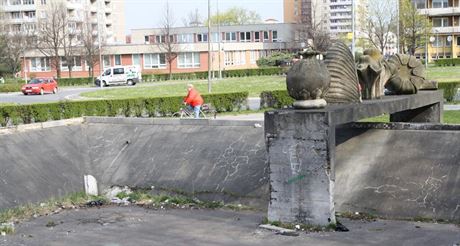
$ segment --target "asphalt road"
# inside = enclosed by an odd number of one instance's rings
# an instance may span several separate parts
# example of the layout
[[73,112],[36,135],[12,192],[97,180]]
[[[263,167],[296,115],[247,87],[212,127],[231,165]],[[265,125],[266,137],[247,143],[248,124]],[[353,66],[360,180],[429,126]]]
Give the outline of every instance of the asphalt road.
[[[98,90],[101,90],[101,88],[93,87],[87,87],[85,88],[60,88],[57,94],[33,95],[24,95],[20,92],[10,93],[0,93],[0,103],[12,103],[23,104],[40,103],[53,102],[65,100],[70,100],[79,98],[80,93]],[[107,88],[102,88],[105,89]]]
[[11,246],[79,246],[83,245],[87,246],[176,245],[195,245],[199,246],[224,245],[262,246],[299,245],[335,246],[354,245],[397,245],[414,246],[435,245],[458,246],[460,242],[460,227],[454,225],[387,220],[367,221],[340,219],[350,232],[331,232],[309,233],[302,232],[296,237],[278,235],[274,232],[257,227],[267,213],[253,212],[249,211],[241,212],[226,210],[196,210],[185,209],[161,210],[145,209],[137,207],[124,207],[114,206],[112,207],[71,210],[48,216],[40,217],[16,224],[15,233],[10,235],[0,236],[0,245]]

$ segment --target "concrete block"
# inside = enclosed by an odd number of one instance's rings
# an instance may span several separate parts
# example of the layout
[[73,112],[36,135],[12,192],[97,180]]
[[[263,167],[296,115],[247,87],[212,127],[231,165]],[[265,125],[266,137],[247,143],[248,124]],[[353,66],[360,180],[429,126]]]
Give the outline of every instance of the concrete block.
[[335,146],[334,139],[334,128],[330,124],[330,118],[328,112],[311,112],[296,110],[282,110],[265,113],[265,133],[267,144],[270,172],[270,201],[268,215],[269,221],[280,221],[290,223],[297,223],[317,225],[326,225],[336,222],[333,198],[334,191],[333,168],[333,154]]
[[84,175],[84,182],[85,192],[87,195],[91,195],[96,196],[98,195],[98,188],[96,179],[91,175]]

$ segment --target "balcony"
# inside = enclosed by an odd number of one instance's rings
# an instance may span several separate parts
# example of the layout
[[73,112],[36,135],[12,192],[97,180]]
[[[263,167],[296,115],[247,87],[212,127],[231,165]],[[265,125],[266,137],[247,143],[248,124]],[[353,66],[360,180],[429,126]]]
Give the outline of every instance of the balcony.
[[3,5],[2,7],[3,11],[8,12],[12,12],[29,11],[34,11],[36,10],[36,6],[34,5]]
[[433,16],[445,16],[460,15],[460,7],[450,7],[446,8],[435,8],[421,9],[419,10],[420,14],[424,15]]
[[451,26],[449,27],[433,27],[433,34],[437,34],[435,33],[441,34],[445,34],[460,33],[460,26]]

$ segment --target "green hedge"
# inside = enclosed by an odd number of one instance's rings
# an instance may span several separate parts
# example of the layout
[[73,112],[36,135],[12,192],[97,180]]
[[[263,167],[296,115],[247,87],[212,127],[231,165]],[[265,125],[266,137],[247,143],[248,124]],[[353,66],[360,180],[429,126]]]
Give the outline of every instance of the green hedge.
[[455,66],[460,65],[460,58],[449,58],[445,59],[438,59],[434,61],[435,65],[438,66]]
[[260,108],[281,108],[292,105],[294,101],[294,99],[289,96],[287,91],[285,90],[277,90],[275,91],[263,91],[260,96],[261,99],[260,104]]
[[453,101],[457,92],[460,87],[460,81],[458,82],[448,82],[438,83],[438,88],[444,90],[444,98],[449,102]]
[[[145,98],[105,100],[82,101],[49,103],[43,104],[19,105],[0,106],[0,126],[7,126],[56,120],[74,118],[84,116],[110,116],[143,117],[166,116],[170,115],[179,110],[183,105],[182,103],[183,97],[163,97],[161,98]],[[247,92],[216,94],[203,95],[206,103],[211,103],[217,112],[230,111],[235,111],[240,109],[248,96]]]
[[10,92],[16,92],[20,91],[22,84],[18,83],[6,83],[4,84],[0,84],[0,91],[1,93]]
[[[273,75],[281,75],[285,73],[287,68],[275,67],[267,67],[269,68],[246,69],[232,70],[228,70],[222,71],[222,77],[226,78],[229,77],[241,77],[250,76]],[[172,74],[172,80],[190,80],[203,79],[207,79],[208,75],[208,71],[204,72],[184,73],[178,73]],[[160,81],[164,81],[169,79],[169,74],[143,74],[141,79],[145,82]],[[218,72],[214,70],[214,76],[218,78]]]
[[58,80],[58,84],[60,87],[63,86],[75,86],[90,85],[94,85],[94,81],[93,78],[89,77],[86,77],[82,78],[62,78]]

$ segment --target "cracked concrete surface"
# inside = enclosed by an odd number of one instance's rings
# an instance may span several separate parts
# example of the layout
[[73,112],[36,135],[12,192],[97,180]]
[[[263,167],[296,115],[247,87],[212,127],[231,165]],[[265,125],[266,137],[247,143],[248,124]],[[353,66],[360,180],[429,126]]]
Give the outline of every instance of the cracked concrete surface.
[[[302,233],[297,237],[277,235],[273,232],[258,228],[265,214],[252,212],[238,212],[227,210],[153,210],[136,207],[122,207],[95,208],[65,211],[51,216],[40,217],[18,225],[15,234],[0,237],[0,246],[39,246],[43,245],[52,246],[76,246],[84,245],[88,246],[175,245],[259,245],[267,246],[272,245],[326,245],[330,246],[357,245],[403,245],[407,246],[442,245],[451,246],[460,243],[460,227],[453,225],[398,221],[379,221],[369,222],[340,219],[350,232],[340,232]],[[47,227],[50,221],[56,223],[55,227]]]

